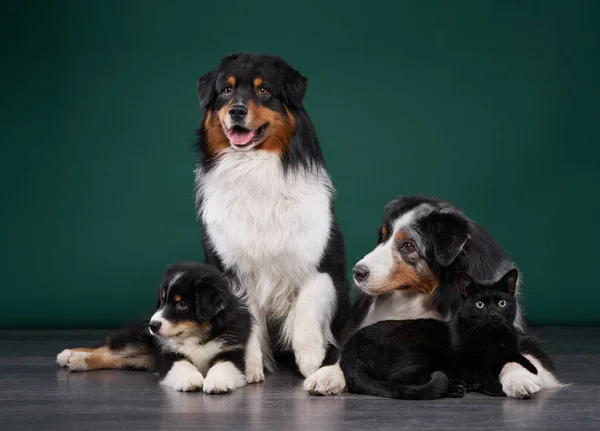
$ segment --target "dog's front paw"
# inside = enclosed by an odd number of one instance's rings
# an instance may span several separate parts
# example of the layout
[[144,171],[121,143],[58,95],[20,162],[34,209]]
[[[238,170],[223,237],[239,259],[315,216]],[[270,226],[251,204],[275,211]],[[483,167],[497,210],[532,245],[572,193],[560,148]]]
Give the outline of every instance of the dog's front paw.
[[247,383],[259,383],[265,380],[264,368],[262,363],[246,363],[245,375]]
[[68,349],[66,349],[57,355],[56,362],[62,367],[68,368],[71,371],[85,371],[89,369],[88,365],[87,360],[90,356],[90,353]]
[[504,394],[509,397],[520,399],[525,399],[530,398],[536,394],[541,388],[541,381],[540,377],[531,373],[516,363],[509,363],[504,366],[500,376],[500,381]]
[[210,368],[204,381],[203,391],[208,394],[222,394],[236,389],[242,386],[246,385],[246,377],[230,362],[218,362]]
[[325,348],[313,348],[309,350],[305,350],[301,352],[296,352],[296,363],[300,372],[305,378],[308,377],[317,371],[321,365],[325,357]]
[[171,388],[177,391],[187,392],[201,390],[204,384],[204,378],[197,368],[189,362],[184,360],[181,360],[174,363],[170,370],[160,382],[160,384]]
[[335,365],[326,366],[319,369],[308,377],[304,382],[303,386],[305,390],[314,395],[334,395],[346,391],[346,384],[343,372],[338,364],[333,364]]

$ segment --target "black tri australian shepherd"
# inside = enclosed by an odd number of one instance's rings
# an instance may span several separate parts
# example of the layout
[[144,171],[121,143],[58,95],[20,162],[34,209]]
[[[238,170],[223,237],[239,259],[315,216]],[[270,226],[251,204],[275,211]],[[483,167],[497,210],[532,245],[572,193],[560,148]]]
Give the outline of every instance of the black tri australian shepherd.
[[[350,333],[382,321],[430,318],[440,321],[449,321],[457,311],[461,300],[456,281],[458,271],[464,271],[477,280],[497,280],[516,266],[488,232],[452,205],[436,198],[420,197],[399,197],[386,206],[382,223],[379,229],[377,246],[353,267],[354,280],[359,296],[346,331]],[[535,345],[525,346],[523,352],[539,372],[535,375],[517,363],[508,363],[500,372],[500,383],[505,394],[510,397],[525,398],[544,388],[552,388],[561,386],[551,371],[540,362],[539,348]],[[305,381],[305,389],[314,394],[327,395],[338,393],[347,389],[345,376],[338,363],[321,368]],[[518,303],[513,325],[522,333],[526,329],[521,307]],[[516,291],[518,299],[519,289],[517,284]]]
[[314,128],[303,106],[308,80],[279,57],[243,53],[226,56],[217,67],[198,80],[198,93],[201,106],[205,112],[198,135],[197,147],[200,154],[195,173],[198,216],[201,221],[206,262],[216,266],[231,279],[238,292],[245,297],[254,320],[246,353],[246,376],[249,383],[264,380],[264,370],[273,368],[273,353],[292,352],[299,370],[305,377],[311,374],[335,353],[336,337],[346,321],[349,301],[345,273],[344,242],[333,211],[333,186],[325,166]]
[[208,265],[195,263],[176,263],[167,267],[157,293],[157,310],[150,320],[137,322],[108,337],[105,343],[93,348],[76,348],[66,349],[57,355],[57,364],[72,371],[85,371],[103,369],[117,369],[150,370],[158,372],[161,384],[178,391],[191,391],[202,390],[206,393],[217,394],[228,392],[246,384],[244,373],[244,352],[250,334],[251,318],[250,313],[238,296],[231,290],[230,284],[215,268]]

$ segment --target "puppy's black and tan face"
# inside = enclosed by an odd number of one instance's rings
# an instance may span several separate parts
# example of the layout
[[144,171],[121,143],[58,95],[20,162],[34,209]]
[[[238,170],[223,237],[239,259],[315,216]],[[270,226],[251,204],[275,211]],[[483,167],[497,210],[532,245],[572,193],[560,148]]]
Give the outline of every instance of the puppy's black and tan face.
[[307,79],[278,57],[250,54],[233,54],[224,58],[218,67],[198,80],[198,92],[201,105],[206,111],[203,124],[211,154],[217,154],[228,148],[232,148],[237,151],[248,151],[258,148],[280,153],[284,151],[293,135],[296,123],[292,110],[296,107],[300,107],[306,90]]
[[467,227],[454,215],[440,212],[428,203],[417,198],[400,198],[391,202],[386,208],[383,222],[379,231],[378,246],[356,264],[353,270],[354,280],[357,287],[369,295],[380,295],[399,290],[430,295],[437,289],[439,282],[438,268],[450,265],[458,255],[468,238]]
[[152,317],[149,325],[151,333],[161,338],[170,338],[205,337],[210,331],[212,318],[226,308],[222,298],[220,291],[217,285],[222,282],[219,276],[204,273],[203,269],[204,265],[197,267],[190,265],[171,265],[167,270],[158,291],[158,309]]

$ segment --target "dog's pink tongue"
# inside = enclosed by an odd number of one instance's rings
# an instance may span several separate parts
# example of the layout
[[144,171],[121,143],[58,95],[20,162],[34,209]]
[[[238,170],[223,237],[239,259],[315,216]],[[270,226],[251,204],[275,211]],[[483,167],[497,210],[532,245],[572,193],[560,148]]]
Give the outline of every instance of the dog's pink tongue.
[[235,145],[242,146],[247,144],[251,141],[254,136],[254,132],[250,130],[246,131],[241,130],[237,129],[233,129],[228,132],[228,137],[231,143]]

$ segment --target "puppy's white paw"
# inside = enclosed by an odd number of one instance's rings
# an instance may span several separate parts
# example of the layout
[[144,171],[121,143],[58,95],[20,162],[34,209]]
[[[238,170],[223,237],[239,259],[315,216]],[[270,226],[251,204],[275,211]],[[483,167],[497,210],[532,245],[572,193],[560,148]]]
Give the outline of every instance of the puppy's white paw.
[[304,381],[303,388],[310,393],[314,395],[335,395],[346,391],[346,385],[345,378],[339,364],[336,364],[328,366],[322,367],[312,374]]
[[204,378],[197,368],[189,362],[184,360],[176,361],[167,374],[160,382],[160,384],[171,388],[177,391],[187,392],[201,390],[204,384]]
[[264,368],[261,362],[260,364],[254,363],[246,363],[245,375],[247,383],[259,383],[265,380]]
[[301,373],[305,378],[308,377],[317,371],[321,365],[325,357],[325,349],[320,347],[312,347],[308,349],[296,350],[295,353],[296,363]]
[[204,381],[203,391],[208,394],[220,394],[228,392],[240,387],[246,385],[246,378],[236,366],[232,363],[227,361],[228,362],[218,362],[210,368]]
[[62,367],[67,367],[67,362],[70,356],[71,356],[72,350],[68,349],[65,349],[57,355],[56,360],[57,364]]
[[525,399],[530,398],[536,394],[541,388],[541,381],[540,377],[528,371],[520,365],[515,363],[508,363],[503,368],[500,375],[500,383],[505,394],[509,397],[520,399]]

